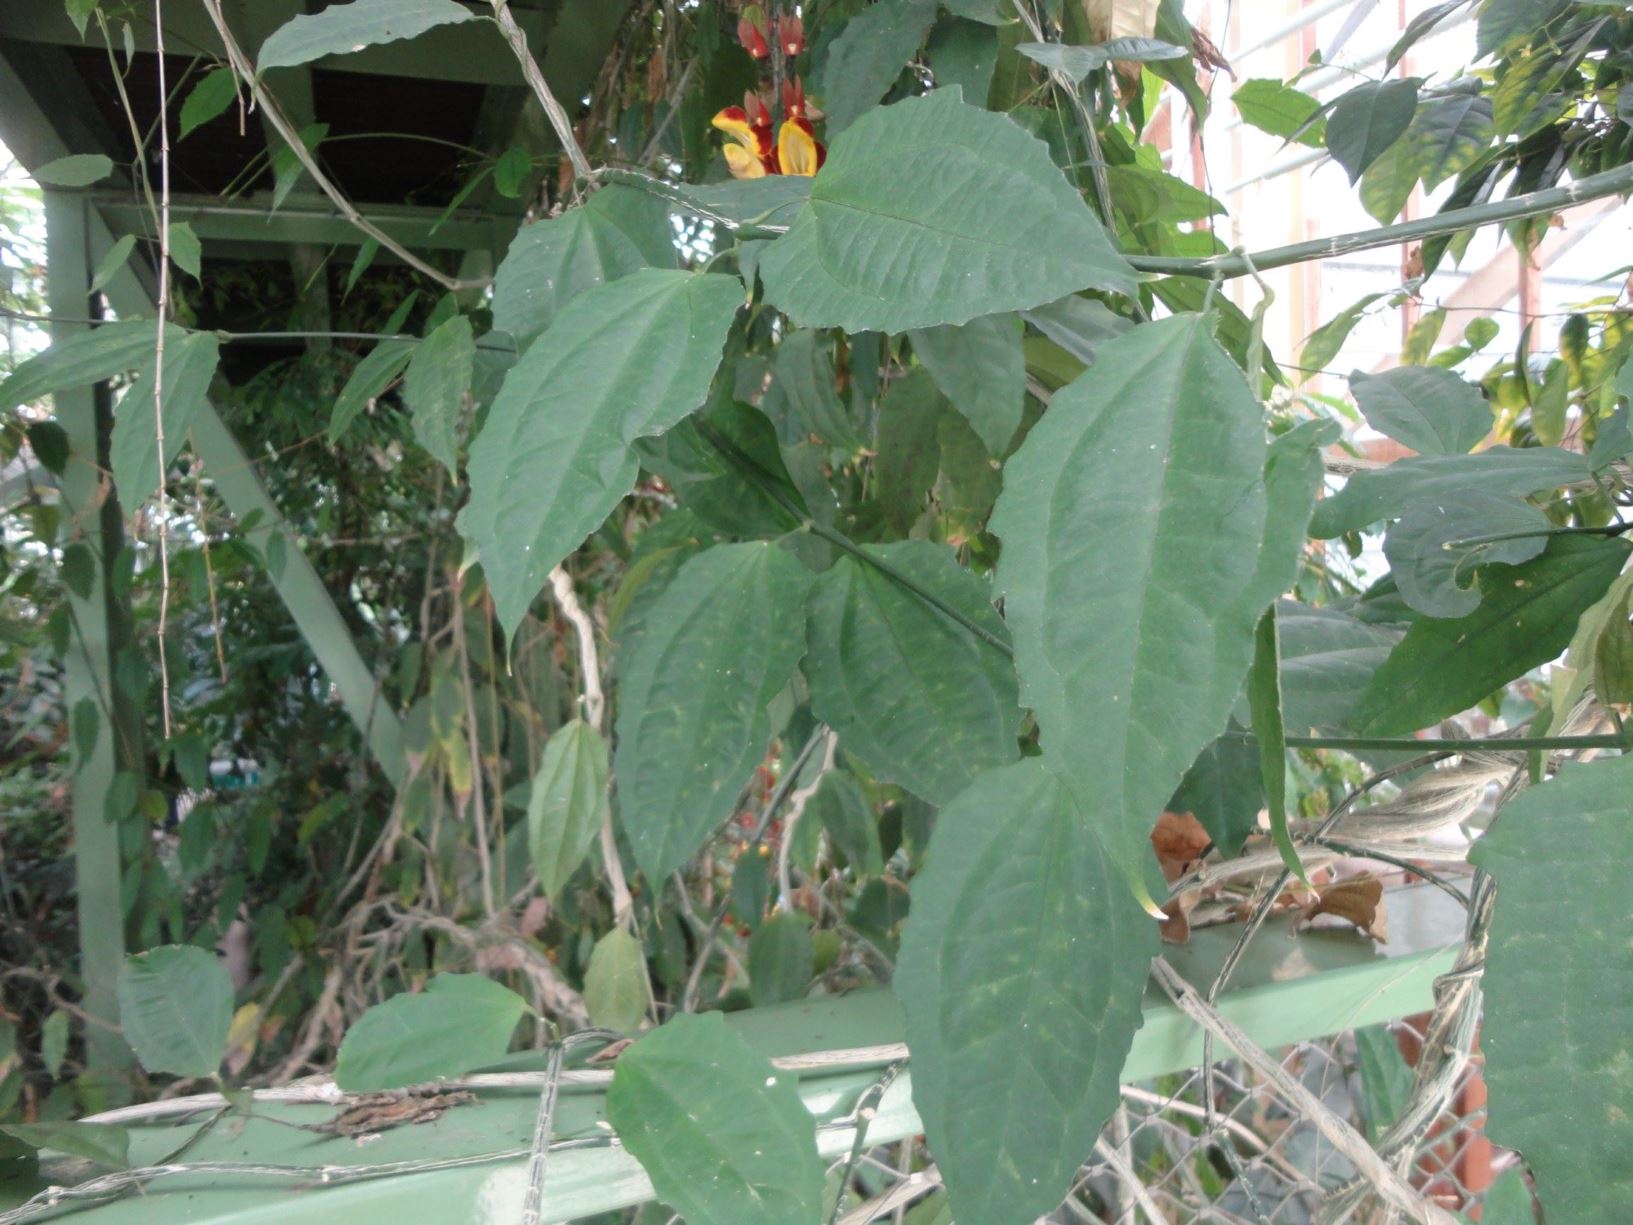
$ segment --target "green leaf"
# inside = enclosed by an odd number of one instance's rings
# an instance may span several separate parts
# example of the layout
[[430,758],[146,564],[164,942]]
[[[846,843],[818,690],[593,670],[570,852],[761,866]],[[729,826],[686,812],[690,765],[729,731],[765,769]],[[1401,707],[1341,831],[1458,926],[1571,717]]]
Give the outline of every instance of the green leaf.
[[913,1097],[961,1225],[1014,1225],[1032,1220],[1056,1208],[1119,1099],[1119,1074],[1140,1020],[1143,989],[1158,942],[1154,925],[1130,896],[1115,864],[1091,832],[1091,818],[1040,760],[1033,758],[985,773],[938,815],[926,866],[912,884],[912,911],[904,931],[894,988],[904,1010],[913,1067]]
[[994,457],[1003,457],[1021,422],[1025,397],[1025,357],[1022,344],[1023,324],[1012,313],[980,317],[962,326],[947,325],[910,332],[914,353],[957,410],[965,416]]
[[916,370],[892,382],[880,400],[873,458],[876,496],[886,523],[896,534],[905,537],[926,506],[926,496],[935,483],[940,464],[939,423],[949,406],[927,371]]
[[1268,133],[1315,148],[1323,147],[1326,123],[1320,115],[1320,103],[1308,94],[1270,78],[1250,79],[1234,91],[1232,98],[1245,122]]
[[584,205],[521,229],[496,271],[492,306],[494,329],[509,332],[523,349],[550,325],[564,306],[586,290],[648,267],[671,269],[677,265],[672,230],[664,201],[648,193],[616,185],[598,191]]
[[523,998],[490,979],[474,974],[440,974],[431,979],[423,993],[401,993],[369,1009],[347,1030],[338,1055],[334,1081],[347,1092],[364,1092],[398,1088],[462,1074],[501,1059],[507,1051],[516,1025],[527,1008]]
[[360,414],[375,400],[386,392],[406,369],[417,347],[412,341],[382,340],[357,364],[335,401],[327,433],[330,444],[339,442]]
[[136,377],[119,402],[110,444],[114,482],[123,507],[132,511],[160,488],[162,476],[185,442],[194,419],[208,405],[209,391],[219,362],[219,342],[214,332],[181,333],[167,329],[162,385],[163,455],[159,453],[154,397],[152,360]]
[[123,1035],[147,1072],[190,1077],[215,1076],[224,1053],[233,1012],[233,987],[227,971],[213,952],[191,946],[166,945],[126,959],[116,987]]
[[1536,1225],[1536,1213],[1531,1192],[1527,1184],[1523,1170],[1517,1167],[1511,1167],[1498,1176],[1486,1193],[1483,1202],[1481,1225]]
[[604,823],[608,810],[607,790],[609,770],[605,740],[583,720],[574,719],[555,732],[546,743],[540,767],[532,781],[527,810],[529,848],[543,894],[554,900],[586,857]]
[[[748,950],[749,992],[752,1005],[760,1007],[802,998],[815,974],[813,943],[807,923],[799,916],[787,912],[776,914],[760,926],[751,939]],[[812,819],[808,812],[803,819]]]
[[219,67],[204,75],[192,89],[181,107],[177,140],[183,139],[198,127],[220,116],[237,97],[237,78],[229,67]]
[[1600,702],[1609,705],[1633,702],[1633,588],[1623,592],[1619,601],[1610,607],[1606,624],[1597,640],[1594,657],[1594,688]]
[[102,154],[75,154],[56,159],[37,167],[31,175],[37,182],[49,186],[73,188],[89,186],[109,177],[113,172],[114,164],[110,158]]
[[866,7],[845,23],[828,47],[817,92],[822,101],[827,131],[832,137],[851,125],[860,115],[878,103],[894,83],[906,62],[916,54],[937,11],[933,0],[884,0]]
[[1396,141],[1368,167],[1361,179],[1360,199],[1368,214],[1382,224],[1390,224],[1397,218],[1409,200],[1419,178],[1408,135]]
[[1080,84],[1091,73],[1114,61],[1143,62],[1188,58],[1191,54],[1187,49],[1155,38],[1125,37],[1090,45],[1074,45],[1044,42],[1024,42],[1016,45],[1016,51],[1048,69],[1061,72],[1075,84]]
[[812,179],[806,176],[771,175],[751,180],[728,179],[717,183],[699,184],[678,183],[666,185],[666,189],[679,204],[682,212],[690,212],[697,216],[718,219],[734,225],[745,223],[788,224],[803,203],[809,198]]
[[1540,31],[1548,29],[1549,25],[1567,6],[1569,0],[1482,0],[1478,7],[1476,54],[1480,59],[1502,49],[1509,43],[1522,37],[1528,40]]
[[1623,541],[1567,536],[1553,538],[1544,554],[1520,566],[1493,565],[1480,572],[1481,604],[1471,615],[1455,619],[1424,618],[1413,624],[1364,692],[1354,720],[1361,735],[1385,736],[1409,733],[1469,708],[1524,672],[1559,655],[1568,646],[1579,616],[1603,595],[1633,548]]
[[[1061,392],[1006,466],[1004,485],[991,524],[1004,543],[997,574],[1014,640],[1022,703],[1036,711],[1045,759],[1061,772],[1134,888],[1149,861],[1149,828],[1197,755],[1223,729],[1252,657],[1254,628],[1262,611],[1293,577],[1304,523],[1267,507],[1264,425],[1259,404],[1200,316],[1178,316],[1140,327],[1104,346],[1087,373]],[[1304,482],[1303,463],[1287,469]]]
[[99,1165],[121,1170],[129,1168],[129,1134],[124,1128],[106,1124],[62,1121],[30,1124],[22,1123],[0,1124],[0,1131],[36,1149],[45,1149],[84,1159]]
[[[101,381],[135,369],[151,359],[157,340],[156,324],[142,319],[106,324],[74,334],[21,363],[0,385],[0,412],[39,400],[49,394]],[[166,346],[178,343],[187,333],[177,326],[166,331]]]
[[854,452],[862,448],[862,439],[837,388],[832,336],[813,328],[791,331],[777,347],[774,362],[774,380],[761,401],[761,408],[777,426],[778,438],[790,448],[804,443],[813,435],[827,445]]
[[549,327],[546,343],[532,345],[507,375],[471,448],[468,467],[471,495],[458,524],[477,552],[507,635],[512,635],[552,568],[594,531],[635,484],[639,464],[630,446],[637,438],[670,429],[700,405],[707,395],[731,321],[741,302],[741,286],[734,278],[647,269],[586,291]]
[[1485,1008],[1481,1042],[1490,1097],[1487,1132],[1495,1143],[1520,1149],[1535,1175],[1538,1197],[1549,1220],[1568,1222],[1614,1221],[1633,1200],[1633,1119],[1626,1108],[1633,1099],[1633,1037],[1625,1020],[1628,985],[1633,982],[1633,945],[1627,938],[1626,866],[1633,858],[1633,824],[1628,821],[1629,796],[1633,794],[1633,754],[1582,765],[1566,765],[1555,779],[1528,789],[1504,806],[1496,822],[1471,850],[1470,859],[1495,877],[1498,887],[1483,982]]
[[621,820],[637,862],[649,881],[660,882],[685,863],[732,810],[739,789],[763,756],[772,731],[766,707],[787,682],[803,651],[804,602],[812,577],[789,553],[769,543],[744,543],[711,547],[687,561],[650,609],[645,628],[622,668],[615,762]]
[[1305,341],[1300,354],[1300,366],[1306,373],[1320,372],[1337,356],[1351,332],[1363,316],[1366,308],[1384,295],[1375,293],[1367,295],[1342,311],[1330,321],[1315,330]]
[[[766,488],[745,470],[744,459],[794,507],[802,507],[802,499],[787,472],[772,424],[760,410],[735,401],[721,401],[677,425],[658,438],[638,440],[636,447],[643,466],[663,477],[678,501],[711,527],[733,537],[765,537],[779,535],[799,526],[795,514],[767,492]],[[721,450],[706,435],[705,428],[740,453],[741,459]]]
[[[295,146],[280,142],[271,155],[271,164],[274,176],[274,185],[270,211],[275,212],[287,198],[306,171]],[[307,153],[314,153],[328,134],[329,127],[328,123],[313,123],[302,128],[297,134],[300,145]]]
[[877,822],[865,795],[854,777],[843,770],[831,770],[824,775],[817,791],[810,799],[804,820],[817,820],[827,832],[833,844],[845,857],[859,878],[883,872],[884,862]]
[[332,4],[316,14],[296,16],[267,37],[258,55],[257,72],[307,63],[326,56],[352,53],[370,45],[413,38],[434,27],[476,19],[476,14],[449,0],[354,0],[350,3]]
[[90,17],[97,11],[101,0],[64,0],[64,9],[82,39],[85,37]]
[[412,429],[419,444],[453,474],[457,475],[459,428],[465,405],[465,397],[472,384],[476,347],[469,317],[456,314],[439,324],[410,354],[404,378],[404,399],[411,412]]
[[1430,367],[1402,366],[1374,376],[1353,370],[1349,377],[1350,389],[1363,415],[1371,426],[1424,455],[1461,455],[1471,450],[1492,430],[1492,407],[1478,390],[1451,371]]
[[1414,116],[1418,95],[1418,82],[1414,77],[1364,83],[1345,93],[1332,108],[1328,118],[1325,138],[1327,150],[1346,171],[1353,185],[1368,167],[1405,133]]
[[[1494,562],[1514,564],[1530,560],[1545,549],[1550,522],[1541,510],[1524,502],[1478,490],[1466,490],[1441,499],[1416,504],[1389,528],[1384,551],[1402,598],[1415,610],[1431,617],[1464,617],[1480,603],[1481,592],[1474,582],[1474,567]],[[1531,531],[1532,536],[1453,549],[1450,545],[1476,536]]]
[[28,445],[41,465],[50,473],[60,476],[64,471],[71,453],[71,445],[65,430],[54,421],[35,421],[28,424],[25,429]]
[[937,88],[958,87],[971,103],[982,104],[988,98],[995,73],[999,51],[999,35],[992,25],[949,15],[935,25],[926,48],[928,60]]
[[1265,797],[1272,838],[1285,866],[1308,886],[1309,880],[1288,830],[1286,806],[1286,748],[1279,675],[1279,646],[1276,605],[1272,604],[1261,617],[1256,631],[1254,655],[1247,679],[1247,695],[1254,735],[1258,745],[1262,790]]
[[790,230],[767,249],[759,265],[767,299],[804,326],[839,326],[850,332],[900,332],[1036,306],[1089,287],[1131,294],[1137,279],[1086,204],[1052,161],[1046,147],[1005,116],[965,105],[956,90],[941,90],[870,112],[839,136]]
[[640,941],[620,927],[615,927],[597,941],[591,955],[585,979],[584,1000],[591,1024],[623,1033],[634,1033],[646,1019],[650,999],[644,951]]
[[1394,1035],[1385,1024],[1356,1028],[1354,1035],[1362,1088],[1368,1139],[1376,1145],[1390,1124],[1398,1117],[1409,1100],[1415,1077],[1414,1071],[1402,1055]]
[[720,1013],[679,1015],[634,1044],[617,1059],[606,1111],[623,1145],[637,1158],[651,1180],[658,1199],[680,1212],[691,1225],[818,1225],[823,1198],[824,1166],[816,1148],[814,1120],[801,1101],[793,1074],[783,1073],[726,1026]]
[[70,1020],[67,1012],[57,1009],[50,1014],[41,1026],[41,1059],[52,1078],[58,1076],[66,1053],[70,1034],[69,1030]]
[[1319,502],[1309,525],[1310,536],[1321,539],[1334,537],[1399,514],[1405,507],[1473,489],[1519,497],[1591,479],[1583,456],[1556,448],[1514,448],[1494,446],[1470,455],[1428,455],[1398,460],[1381,469],[1359,471],[1349,476],[1343,489]]
[[95,293],[107,285],[125,266],[135,246],[135,234],[126,234],[117,240],[98,262],[94,271],[90,290]]
[[1427,103],[1414,118],[1407,140],[1414,169],[1429,191],[1472,165],[1485,151],[1495,133],[1491,100],[1478,94],[1460,93]]
[[[1014,669],[1007,656],[875,566],[846,555],[818,580],[811,599],[806,663],[813,712],[838,734],[842,747],[880,779],[898,783],[934,804],[947,803],[984,770],[1016,760],[1020,717]],[[867,547],[868,556],[1005,643],[1009,634],[993,606],[989,584],[959,565],[951,548],[924,540]]]
[[1565,74],[1574,67],[1586,45],[1580,42],[1575,50],[1565,50],[1551,40],[1536,48],[1518,51],[1507,65],[1492,94],[1494,126],[1499,134],[1523,137],[1552,121],[1568,105],[1563,93],[1555,93]]
[[496,160],[494,168],[494,187],[498,194],[508,199],[518,199],[532,169],[532,160],[525,149],[513,146],[506,149]]
[[1169,812],[1192,814],[1202,825],[1225,858],[1235,857],[1248,835],[1258,828],[1258,816],[1265,803],[1259,752],[1248,740],[1244,730],[1233,724],[1226,734],[1212,742],[1194,761],[1166,807]]
[[1098,346],[1133,327],[1132,321],[1114,313],[1102,302],[1075,294],[1022,312],[1026,321],[1085,366],[1092,363]]
[[1539,727],[1537,735],[1563,727],[1594,678],[1600,640],[1606,632],[1613,614],[1633,592],[1633,568],[1619,575],[1610,585],[1605,594],[1581,615],[1563,660],[1550,668],[1548,721],[1545,726]]
[[177,222],[170,226],[168,235],[170,259],[177,268],[191,276],[197,281],[201,275],[202,252],[201,243],[189,223]]

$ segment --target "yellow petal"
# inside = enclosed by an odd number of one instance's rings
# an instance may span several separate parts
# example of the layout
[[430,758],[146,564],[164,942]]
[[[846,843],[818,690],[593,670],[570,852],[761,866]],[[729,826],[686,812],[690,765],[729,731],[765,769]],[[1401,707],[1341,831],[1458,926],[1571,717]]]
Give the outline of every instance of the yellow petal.
[[749,149],[740,144],[728,143],[722,147],[731,175],[737,179],[753,179],[766,176],[767,171],[761,159]]
[[814,176],[817,172],[819,163],[817,143],[812,135],[795,121],[785,121],[780,127],[778,137],[778,163],[784,175]]

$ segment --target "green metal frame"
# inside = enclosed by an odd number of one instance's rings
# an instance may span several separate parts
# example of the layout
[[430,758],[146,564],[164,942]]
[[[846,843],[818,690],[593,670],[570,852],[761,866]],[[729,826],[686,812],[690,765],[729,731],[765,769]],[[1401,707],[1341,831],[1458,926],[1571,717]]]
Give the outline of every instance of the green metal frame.
[[[380,1220],[502,1222],[518,1221],[538,1096],[537,1089],[482,1090],[480,1107],[457,1107],[435,1122],[385,1131],[365,1145],[291,1128],[331,1118],[333,1106],[257,1102],[253,1119],[219,1122],[187,1147],[183,1162],[225,1161],[287,1167],[347,1166],[510,1153],[510,1158],[321,1187],[310,1179],[247,1174],[178,1175],[151,1182],[143,1192],[80,1214],[96,1225],[270,1225],[299,1219],[304,1225],[341,1225]],[[1391,943],[1381,948],[1352,930],[1310,931],[1291,941],[1275,924],[1258,934],[1220,1001],[1220,1011],[1262,1047],[1275,1048],[1430,1008],[1434,978],[1451,968],[1463,931],[1463,909],[1433,886],[1415,886],[1391,892],[1386,901]],[[564,1222],[645,1202],[654,1196],[645,1174],[629,1152],[608,1141],[603,1084],[563,1086],[554,1121],[554,1141],[594,1138],[603,1144],[551,1153],[544,1197],[544,1222]],[[731,1014],[725,1020],[755,1050],[771,1058],[900,1044],[905,1029],[898,1005],[888,991],[874,990]],[[847,1119],[862,1092],[878,1081],[890,1056],[885,1053],[800,1077],[801,1095],[819,1124],[818,1147],[825,1157],[836,1160],[849,1151],[856,1134]],[[1135,1084],[1196,1067],[1202,1058],[1202,1033],[1163,996],[1153,990],[1124,1068],[1123,1083]],[[1217,971],[1241,929],[1234,925],[1197,931],[1187,946],[1167,950],[1168,961],[1191,982],[1203,987]],[[910,1067],[887,1090],[867,1130],[868,1143],[883,1144],[920,1134],[924,1128],[912,1102]],[[136,1165],[158,1163],[197,1131],[197,1121],[133,1127],[130,1155]]]

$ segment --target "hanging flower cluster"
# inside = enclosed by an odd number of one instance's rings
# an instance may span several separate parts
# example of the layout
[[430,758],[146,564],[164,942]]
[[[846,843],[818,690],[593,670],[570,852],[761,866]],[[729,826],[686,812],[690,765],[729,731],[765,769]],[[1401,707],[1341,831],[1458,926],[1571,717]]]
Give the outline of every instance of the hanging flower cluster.
[[[781,101],[782,121],[773,140],[773,119],[766,100],[770,90],[746,92],[743,106],[725,107],[713,117],[712,125],[732,138],[723,148],[731,175],[739,179],[751,179],[773,174],[813,176],[824,162],[826,150],[816,138],[800,78],[790,73],[783,81]],[[803,26],[799,16],[778,16],[773,31],[762,8],[752,4],[744,9],[738,24],[738,40],[754,59],[764,62],[776,53],[793,60],[803,49]]]

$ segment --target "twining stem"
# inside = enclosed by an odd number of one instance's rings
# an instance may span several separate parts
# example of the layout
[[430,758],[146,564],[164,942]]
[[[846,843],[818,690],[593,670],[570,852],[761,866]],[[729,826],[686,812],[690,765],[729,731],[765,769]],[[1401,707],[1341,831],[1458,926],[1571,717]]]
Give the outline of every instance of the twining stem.
[[553,94],[527,44],[526,34],[517,23],[509,8],[507,0],[491,0],[495,18],[501,32],[514,52],[528,85],[540,103],[573,168],[575,176],[581,183],[588,183],[594,176],[594,172],[573,130],[570,117]]
[[[1393,751],[1428,752],[1444,750],[1460,753],[1483,750],[1500,751],[1525,751],[1530,750],[1563,751],[1596,748],[1629,749],[1631,740],[1624,733],[1576,736],[1502,737],[1471,739],[1393,737],[1349,737],[1287,736],[1285,741],[1288,748],[1335,749],[1357,751]],[[1243,734],[1243,739],[1253,740],[1252,734]]]
[[1613,537],[1633,529],[1633,522],[1597,526],[1562,526],[1539,529],[1518,530],[1471,537],[1445,542],[1441,548],[1451,551],[1488,544],[1520,539],[1569,535],[1596,535]]

